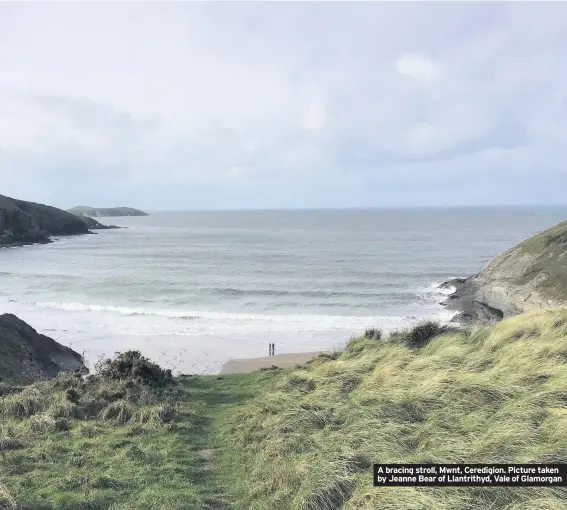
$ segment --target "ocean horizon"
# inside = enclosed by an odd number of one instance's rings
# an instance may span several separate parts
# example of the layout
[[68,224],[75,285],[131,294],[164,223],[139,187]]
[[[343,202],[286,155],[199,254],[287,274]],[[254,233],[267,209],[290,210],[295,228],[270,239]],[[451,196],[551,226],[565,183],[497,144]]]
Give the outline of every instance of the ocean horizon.
[[373,326],[387,331],[402,328],[426,319],[446,321],[453,315],[441,305],[448,292],[437,288],[443,281],[476,273],[495,255],[567,218],[567,206],[466,206],[454,207],[204,211],[154,212],[148,217],[97,218],[103,222],[128,228],[98,232],[96,236],[60,237],[55,243],[0,250],[0,311],[14,313],[46,335],[84,354],[89,365],[120,350],[136,349],[177,373],[215,373],[230,358],[262,357],[268,354],[268,343],[276,343],[277,353],[308,352],[342,347],[349,338]]

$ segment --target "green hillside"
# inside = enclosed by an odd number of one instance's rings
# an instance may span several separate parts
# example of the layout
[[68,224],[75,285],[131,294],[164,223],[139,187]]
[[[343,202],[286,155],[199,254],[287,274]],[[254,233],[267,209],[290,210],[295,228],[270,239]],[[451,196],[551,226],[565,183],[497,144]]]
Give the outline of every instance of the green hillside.
[[51,381],[14,389],[0,401],[0,500],[6,508],[219,509],[251,510],[420,509],[566,509],[567,490],[552,488],[373,488],[371,464],[375,462],[519,462],[567,462],[567,363],[567,311],[538,311],[505,320],[492,327],[459,331],[425,326],[385,338],[373,333],[350,341],[344,352],[323,355],[296,369],[216,376],[184,376],[171,381],[166,373],[152,366],[115,362],[87,379],[64,374]]
[[111,217],[134,216],[148,216],[148,214],[140,210],[132,208],[126,207],[102,208],[96,208],[85,206],[78,206],[67,211],[79,216],[98,217]]

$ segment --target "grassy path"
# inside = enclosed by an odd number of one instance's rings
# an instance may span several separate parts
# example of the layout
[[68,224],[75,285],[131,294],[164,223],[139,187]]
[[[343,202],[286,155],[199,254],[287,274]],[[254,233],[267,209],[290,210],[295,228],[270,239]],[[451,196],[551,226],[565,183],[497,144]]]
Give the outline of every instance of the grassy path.
[[[231,486],[231,473],[226,460],[231,449],[231,438],[222,435],[226,416],[264,391],[266,384],[276,374],[268,372],[215,376],[183,376],[178,379],[184,389],[175,400],[176,419],[170,420],[167,402],[158,400],[151,404],[141,404],[113,392],[125,390],[118,383],[81,389],[77,379],[69,376],[37,384],[0,399],[0,508],[26,508],[40,510],[248,510],[238,505]],[[102,413],[87,419],[77,416],[95,402],[105,407]],[[68,401],[67,388],[75,384],[80,391],[80,406]]]
[[224,454],[221,437],[225,416],[236,407],[243,405],[262,392],[262,388],[273,378],[274,372],[256,372],[247,374],[230,374],[218,376],[185,376],[180,378],[180,383],[190,392],[191,411],[198,414],[190,419],[193,426],[186,431],[186,444],[190,446],[190,456],[194,463],[191,470],[191,482],[200,497],[203,510],[244,510],[233,498],[226,467],[222,464]]

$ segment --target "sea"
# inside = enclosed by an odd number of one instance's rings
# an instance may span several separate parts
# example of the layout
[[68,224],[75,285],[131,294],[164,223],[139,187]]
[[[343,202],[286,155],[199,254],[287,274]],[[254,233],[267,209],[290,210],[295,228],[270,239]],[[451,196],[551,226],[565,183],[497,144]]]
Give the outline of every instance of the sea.
[[102,218],[102,222],[127,228],[99,231],[94,235],[55,238],[52,244],[0,249],[0,313],[14,313],[42,333],[83,354],[91,367],[99,360],[127,349],[135,349],[176,373],[217,373],[227,360],[268,356],[268,343],[275,343],[277,354],[336,349],[370,326],[388,331],[404,328],[428,318],[447,322],[453,315],[441,305],[450,291],[437,289],[439,284],[449,279],[474,274],[498,253],[567,218],[567,207],[516,207],[464,208],[191,212],[155,212],[146,217]]

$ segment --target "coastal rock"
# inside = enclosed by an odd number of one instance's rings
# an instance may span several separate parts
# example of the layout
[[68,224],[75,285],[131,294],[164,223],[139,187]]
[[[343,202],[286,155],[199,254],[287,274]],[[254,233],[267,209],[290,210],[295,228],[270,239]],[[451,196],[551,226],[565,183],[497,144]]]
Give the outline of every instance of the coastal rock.
[[88,373],[81,356],[71,349],[60,344],[48,337],[40,334],[28,324],[11,314],[2,314],[0,318],[0,380],[12,383],[19,383],[55,377],[61,371]]
[[86,224],[88,229],[94,230],[111,229],[117,229],[122,228],[114,225],[105,225],[87,216],[79,216],[85,223]]
[[0,195],[0,246],[7,246],[50,242],[50,235],[75,235],[88,233],[88,228],[84,221],[69,213],[56,208],[36,203],[19,200]]
[[85,206],[78,206],[67,211],[80,217],[86,216],[91,218],[96,217],[112,217],[135,216],[148,216],[148,214],[140,210],[128,207],[101,208],[97,208]]
[[445,289],[455,287],[455,291],[445,303],[448,308],[462,312],[454,319],[472,322],[495,322],[507,317],[534,309],[567,307],[567,220],[545,231],[534,236],[496,257],[479,273],[468,278],[451,280],[441,285]]

